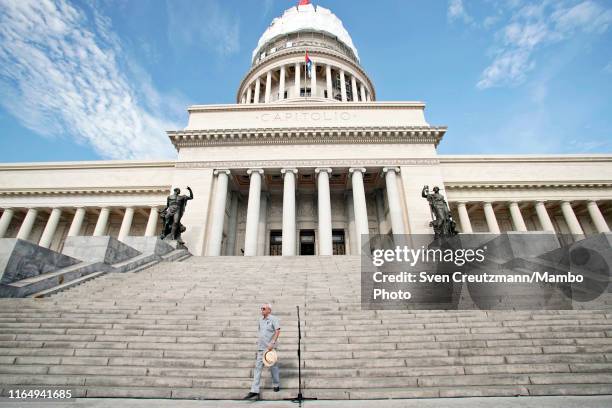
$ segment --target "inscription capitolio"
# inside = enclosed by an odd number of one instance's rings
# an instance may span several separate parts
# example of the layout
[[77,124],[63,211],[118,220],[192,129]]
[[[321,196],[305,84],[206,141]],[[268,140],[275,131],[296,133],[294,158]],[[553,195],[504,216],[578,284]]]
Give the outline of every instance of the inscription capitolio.
[[274,112],[266,113],[256,116],[256,119],[265,122],[272,123],[293,122],[291,123],[300,122],[318,122],[349,121],[356,118],[356,114],[346,111],[326,112],[318,112]]

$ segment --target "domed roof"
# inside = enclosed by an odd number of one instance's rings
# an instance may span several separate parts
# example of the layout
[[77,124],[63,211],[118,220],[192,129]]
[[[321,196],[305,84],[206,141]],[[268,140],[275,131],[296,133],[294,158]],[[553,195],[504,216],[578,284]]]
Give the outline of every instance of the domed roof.
[[253,50],[252,60],[254,60],[258,53],[264,45],[277,37],[291,33],[301,31],[311,31],[324,32],[334,36],[352,50],[359,61],[359,56],[350,36],[339,18],[328,9],[310,4],[306,4],[293,7],[285,11],[281,17],[275,18],[260,38],[257,47]]

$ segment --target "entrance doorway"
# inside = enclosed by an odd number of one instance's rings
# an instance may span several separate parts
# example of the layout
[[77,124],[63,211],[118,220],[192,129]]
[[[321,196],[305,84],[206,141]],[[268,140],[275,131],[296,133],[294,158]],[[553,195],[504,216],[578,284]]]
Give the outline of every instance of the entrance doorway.
[[270,255],[273,256],[278,256],[282,255],[282,230],[271,230],[270,233]]
[[315,235],[314,230],[300,230],[300,255],[315,255]]
[[339,229],[337,230],[332,230],[333,255],[346,255],[345,242],[345,234],[344,230]]

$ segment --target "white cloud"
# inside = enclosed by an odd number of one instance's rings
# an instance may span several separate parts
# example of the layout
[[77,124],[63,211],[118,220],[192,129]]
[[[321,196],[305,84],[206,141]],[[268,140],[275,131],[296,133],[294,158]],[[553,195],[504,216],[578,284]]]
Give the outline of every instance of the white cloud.
[[560,33],[569,34],[577,30],[584,30],[588,32],[592,32],[601,33],[605,32],[612,22],[612,9],[605,9],[592,1],[585,1],[572,7],[555,11],[551,16],[556,28]]
[[0,0],[0,103],[25,126],[40,134],[48,136],[69,135],[78,142],[89,144],[104,158],[120,159],[172,157],[175,153],[163,130],[180,127],[165,116],[162,109],[157,109],[148,101],[143,100],[144,95],[161,98],[147,79],[135,82],[120,69],[123,56],[119,41],[110,29],[110,21],[93,9],[89,19],[86,13],[63,0]]
[[612,61],[611,61],[604,67],[604,71],[608,73],[612,74]]
[[447,17],[449,21],[461,20],[467,24],[472,23],[473,19],[466,11],[462,0],[450,0],[449,5],[447,11]]
[[483,89],[498,86],[518,85],[526,79],[527,75],[536,65],[533,53],[546,44],[558,43],[569,38],[579,32],[600,34],[606,31],[612,22],[612,10],[589,0],[578,2],[553,2],[546,0],[529,3],[519,8],[511,7],[510,16],[503,27],[497,32],[496,43],[492,51],[494,58],[490,65],[484,69],[477,84],[478,88]]
[[182,1],[167,1],[167,8],[169,21],[168,28],[168,35],[170,43],[174,45],[180,44],[195,47],[205,47],[213,49],[219,56],[226,56],[236,53],[240,50],[239,35],[239,21],[237,17],[230,15],[222,9],[217,0],[202,0],[195,3],[197,5]]

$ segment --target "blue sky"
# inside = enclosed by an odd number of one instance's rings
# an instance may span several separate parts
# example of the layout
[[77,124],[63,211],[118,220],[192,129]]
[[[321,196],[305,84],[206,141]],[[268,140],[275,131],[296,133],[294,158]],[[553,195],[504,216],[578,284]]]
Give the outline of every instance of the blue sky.
[[[0,0],[0,162],[172,158],[177,157],[163,131],[186,126],[186,106],[193,104],[233,103],[237,86],[249,67],[251,51],[272,19],[298,2],[293,0],[89,0]],[[437,0],[433,1],[389,0],[319,0],[312,3],[331,9],[343,22],[358,49],[362,64],[376,86],[378,100],[419,100],[427,102],[426,116],[430,124],[450,127],[438,151],[445,154],[566,153],[611,153],[612,145],[612,2],[605,0]]]

